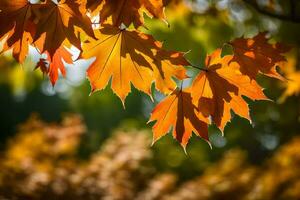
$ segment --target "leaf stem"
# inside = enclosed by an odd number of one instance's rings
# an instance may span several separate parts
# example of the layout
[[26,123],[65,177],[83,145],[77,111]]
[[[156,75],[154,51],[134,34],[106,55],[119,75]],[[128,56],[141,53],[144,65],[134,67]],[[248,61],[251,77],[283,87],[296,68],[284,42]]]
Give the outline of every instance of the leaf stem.
[[194,65],[189,65],[192,67],[201,71],[209,72],[208,71],[208,70],[204,68],[199,67]]
[[184,80],[182,80],[180,86],[180,91],[182,91]]

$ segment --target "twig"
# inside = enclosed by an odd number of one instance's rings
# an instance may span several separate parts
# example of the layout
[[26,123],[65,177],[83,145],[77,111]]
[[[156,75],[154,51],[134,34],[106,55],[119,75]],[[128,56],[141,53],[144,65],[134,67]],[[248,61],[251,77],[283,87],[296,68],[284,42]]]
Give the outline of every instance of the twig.
[[260,7],[256,1],[257,0],[243,0],[243,2],[247,4],[257,11],[258,12],[264,15],[275,18],[285,21],[293,22],[296,23],[300,23],[300,17],[298,17],[296,16],[295,3],[293,0],[289,1],[291,2],[291,11],[290,15],[286,15],[272,12],[272,11],[267,10]]
[[204,68],[198,67],[194,65],[189,65],[192,67],[201,71],[209,72],[208,71],[208,70]]

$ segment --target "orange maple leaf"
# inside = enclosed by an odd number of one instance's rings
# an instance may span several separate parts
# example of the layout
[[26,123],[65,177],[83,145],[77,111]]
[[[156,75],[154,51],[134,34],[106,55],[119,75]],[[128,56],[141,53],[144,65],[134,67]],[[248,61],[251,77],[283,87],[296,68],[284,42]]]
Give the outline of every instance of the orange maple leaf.
[[0,19],[1,23],[0,28],[0,41],[4,41],[3,49],[0,53],[8,50],[13,49],[13,55],[15,59],[19,62],[23,62],[25,59],[28,53],[29,44],[32,42],[32,33],[33,35],[35,30],[35,26],[32,21],[31,23],[33,5],[27,0],[20,0],[16,1],[8,0],[0,0]]
[[39,20],[37,24],[37,31],[34,38],[35,42],[39,39],[45,37],[41,49],[42,53],[43,52],[47,51],[50,55],[52,57],[58,48],[67,40],[73,45],[79,49],[81,49],[81,44],[80,39],[76,36],[76,32],[75,27],[78,27],[91,37],[94,37],[94,35],[90,19],[88,17],[85,12],[85,4],[80,0],[60,0],[57,4],[50,0],[47,0],[45,4],[41,4],[38,10],[35,14]]
[[241,74],[239,70],[239,66],[235,63],[229,64],[232,59],[232,56],[227,56],[221,57],[221,49],[218,49],[206,58],[206,69],[196,77],[191,88],[191,93],[194,103],[197,105],[200,112],[207,117],[211,116],[213,122],[223,131],[226,125],[231,119],[230,111],[232,110],[237,114],[249,120],[250,120],[249,109],[248,105],[242,96],[245,96],[253,100],[265,100],[267,99],[263,92],[263,89],[257,84],[255,80],[251,80],[248,76]]
[[252,79],[256,79],[257,74],[259,73],[282,80],[284,79],[276,70],[277,64],[283,61],[286,61],[285,57],[282,55],[290,50],[290,48],[280,43],[272,44],[269,43],[265,32],[259,34],[252,38],[238,38],[229,43],[233,46],[234,56],[232,61],[238,63],[240,67],[240,71],[244,74],[249,76]]
[[185,74],[186,70],[183,66],[189,65],[182,53],[171,51],[162,50],[162,44],[149,35],[135,31],[121,30],[115,27],[108,25],[106,25],[95,33],[100,40],[96,40],[83,44],[83,52],[81,57],[86,58],[96,57],[95,61],[92,64],[87,71],[87,75],[91,83],[92,91],[104,89],[107,85],[110,79],[112,78],[112,89],[120,98],[124,104],[126,97],[131,92],[131,83],[138,89],[151,96],[151,87],[153,82],[155,82],[156,88],[165,94],[169,94],[176,88],[176,84],[172,78],[175,77],[179,79],[183,79],[187,77]]
[[[37,63],[36,68],[36,69],[40,68],[43,73],[48,75],[53,86],[54,86],[59,77],[59,72],[61,72],[62,76],[65,77],[66,75],[66,71],[64,63],[65,62],[69,64],[73,64],[72,55],[65,47],[61,46],[63,47],[58,48],[54,54],[52,58],[51,57],[48,52],[46,52],[47,58],[48,59],[41,58],[39,62]],[[48,68],[47,66],[48,64]]]
[[128,27],[132,22],[136,28],[144,24],[144,20],[143,15],[145,11],[149,16],[165,20],[164,7],[163,0],[117,0],[119,1],[113,0],[103,0],[97,1],[93,0],[89,0],[88,3],[89,8],[93,10],[100,7],[100,20],[102,24],[107,21],[107,19],[111,17],[112,25],[119,27],[122,23]]
[[191,94],[186,90],[183,91],[178,89],[168,96],[158,104],[152,112],[149,122],[156,121],[152,129],[153,131],[153,143],[169,132],[172,126],[173,128],[172,133],[174,138],[182,145],[184,150],[193,132],[198,136],[202,138],[210,144],[208,136],[208,120],[198,111],[197,107],[193,104]]

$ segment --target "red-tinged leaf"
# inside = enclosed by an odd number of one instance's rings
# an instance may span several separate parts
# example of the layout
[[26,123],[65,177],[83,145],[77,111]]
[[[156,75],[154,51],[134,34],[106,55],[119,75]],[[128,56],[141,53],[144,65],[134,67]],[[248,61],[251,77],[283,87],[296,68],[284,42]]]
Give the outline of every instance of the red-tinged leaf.
[[145,11],[149,16],[165,20],[164,7],[164,1],[162,0],[118,0],[119,1],[113,0],[97,0],[99,1],[92,0],[88,0],[88,6],[91,10],[100,9],[100,19],[102,24],[107,23],[108,19],[110,20],[112,25],[118,27],[122,24],[124,24],[128,27],[132,22],[136,28],[144,24],[144,19],[143,15]]
[[40,59],[35,68],[36,69],[40,69],[43,74],[44,75],[48,74],[49,70],[47,64],[48,66],[47,60],[43,58],[40,58]]
[[290,48],[280,43],[272,44],[269,43],[266,37],[266,32],[260,33],[256,36],[252,38],[239,38],[229,43],[233,46],[234,54],[232,61],[239,64],[240,71],[244,74],[248,76],[252,79],[256,79],[257,74],[259,73],[282,80],[284,79],[276,70],[277,64],[283,61],[286,61],[284,54],[290,50]]
[[[36,69],[39,68],[40,68],[42,72],[47,74],[48,75],[53,86],[54,86],[59,77],[59,73],[60,71],[64,78],[66,75],[66,71],[64,63],[65,62],[69,64],[73,64],[72,55],[65,47],[60,47],[60,48],[56,50],[56,51],[52,58],[50,56],[48,52],[46,52],[47,58],[48,59],[40,59],[40,60],[37,64]],[[48,64],[48,68],[47,66]]]
[[38,10],[35,14],[39,19],[37,25],[37,31],[35,35],[35,42],[43,36],[44,40],[41,49],[42,53],[43,52],[47,51],[50,55],[52,57],[58,48],[63,45],[66,40],[79,49],[81,49],[81,44],[80,39],[75,35],[76,31],[75,27],[78,27],[87,34],[92,37],[94,37],[91,22],[85,12],[85,4],[80,0],[62,0],[57,4],[50,0],[47,0],[45,4],[40,5]]
[[158,104],[152,112],[149,122],[156,121],[155,125],[153,127],[153,143],[159,139],[170,131],[171,127],[173,127],[172,133],[174,138],[185,148],[193,132],[198,136],[206,140],[209,144],[208,131],[208,122],[206,118],[200,113],[192,101],[191,94],[187,91],[175,90],[172,94],[168,96]]
[[[58,79],[59,75],[59,71],[60,71],[64,78],[66,76],[66,72],[65,67],[63,61],[64,61],[69,64],[73,64],[72,55],[66,48],[62,47],[58,49],[57,50],[52,58],[52,59],[49,66],[49,75],[52,85],[56,85],[55,84]],[[50,55],[47,57],[50,58]]]
[[239,70],[239,66],[235,63],[230,63],[232,56],[221,57],[221,49],[218,49],[206,58],[206,71],[201,72],[195,79],[191,88],[191,93],[195,104],[197,105],[200,112],[207,117],[211,116],[213,122],[223,131],[226,125],[231,119],[231,115],[230,111],[232,110],[237,114],[249,120],[250,120],[249,109],[248,105],[243,98],[243,95],[253,100],[267,100],[267,98],[264,94],[262,88],[257,84],[255,80],[251,80],[248,76],[241,74]]
[[33,6],[28,0],[0,0],[0,23],[1,21],[0,28],[0,41],[4,41],[2,52],[12,49],[14,58],[19,62],[22,63],[25,59],[28,53],[29,44],[32,42],[32,35],[35,31],[35,25],[31,21],[34,4]]

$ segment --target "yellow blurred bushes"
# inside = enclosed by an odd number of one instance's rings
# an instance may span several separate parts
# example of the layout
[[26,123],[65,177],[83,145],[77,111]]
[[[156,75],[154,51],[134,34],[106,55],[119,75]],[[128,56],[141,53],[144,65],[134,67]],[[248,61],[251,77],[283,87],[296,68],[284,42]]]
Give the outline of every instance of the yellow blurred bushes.
[[86,128],[79,116],[70,116],[65,118],[61,124],[48,124],[41,121],[35,116],[19,127],[19,133],[9,141],[0,159],[0,199],[103,199],[112,200],[116,199],[159,200],[183,200],[242,199],[249,200],[300,199],[300,137],[297,137],[282,147],[270,158],[260,166],[255,166],[248,163],[246,152],[236,149],[226,152],[224,157],[216,163],[212,164],[199,176],[182,183],[179,179],[178,174],[162,172],[155,168],[149,132],[145,131],[134,131],[126,133],[118,130],[102,147],[87,160],[78,159],[77,152],[83,134],[87,132]]

